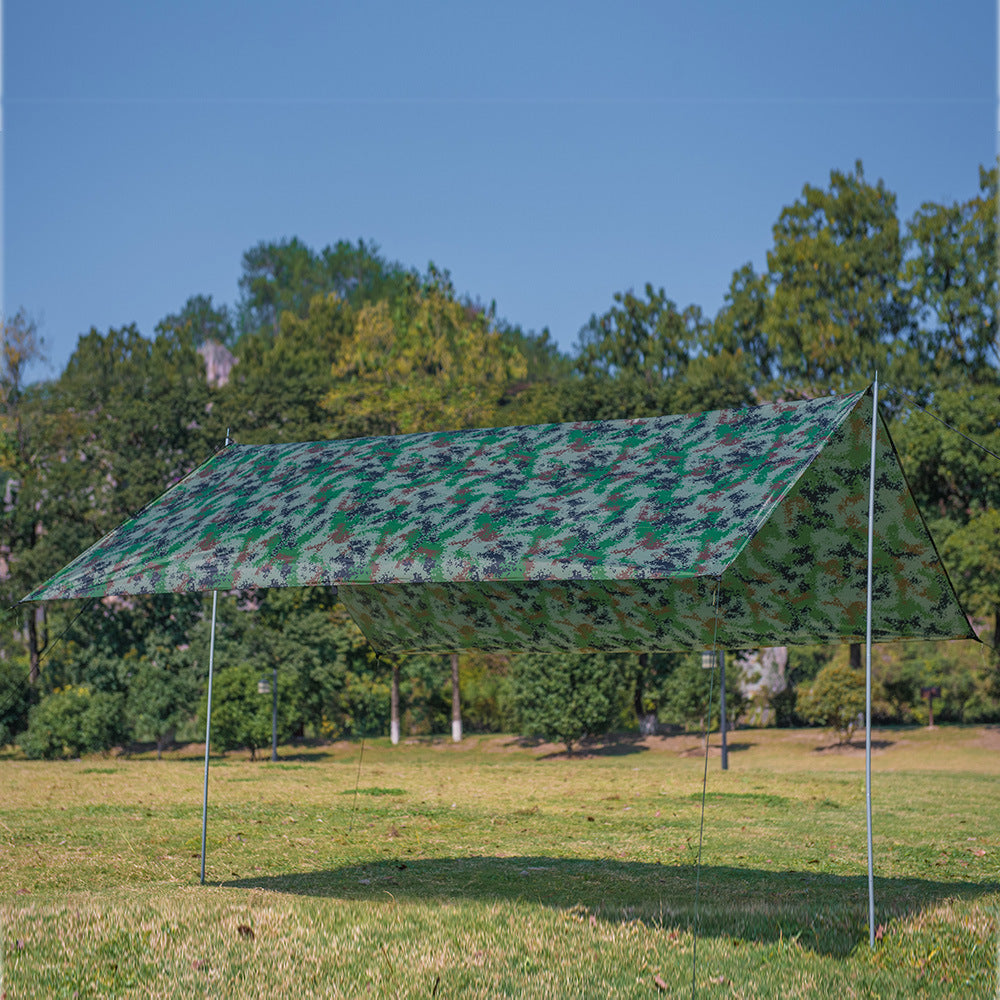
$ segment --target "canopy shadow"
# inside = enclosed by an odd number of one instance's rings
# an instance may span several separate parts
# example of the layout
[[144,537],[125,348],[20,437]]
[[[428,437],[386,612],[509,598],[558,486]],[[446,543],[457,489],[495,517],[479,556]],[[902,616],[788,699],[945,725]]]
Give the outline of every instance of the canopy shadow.
[[[599,859],[570,859],[547,856],[411,858],[399,857],[323,870],[231,880],[220,885],[334,899],[409,902],[516,902],[533,903],[607,922],[637,921],[664,931],[687,931],[693,923],[697,871],[694,865],[667,865]],[[703,866],[700,873],[699,936],[722,936],[756,942],[791,938],[819,953],[844,956],[867,939],[867,876],[844,876],[801,870],[773,871],[727,866]],[[1000,891],[1000,883],[941,882],[917,878],[875,878],[877,920],[881,924],[908,917],[949,900],[974,899]]]

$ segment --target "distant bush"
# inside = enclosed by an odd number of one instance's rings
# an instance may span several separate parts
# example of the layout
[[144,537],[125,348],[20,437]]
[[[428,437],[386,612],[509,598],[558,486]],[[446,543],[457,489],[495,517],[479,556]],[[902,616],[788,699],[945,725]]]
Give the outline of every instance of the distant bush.
[[517,722],[507,657],[494,654],[467,653],[460,658],[461,709],[464,728],[470,732],[511,732],[516,728]]
[[27,723],[28,714],[34,692],[28,681],[28,667],[27,656],[0,661],[0,748],[13,742],[17,733],[24,729]]
[[126,716],[133,738],[150,736],[156,741],[158,759],[178,728],[194,714],[192,707],[196,702],[199,685],[193,658],[184,650],[158,650],[154,660],[143,657],[129,679],[130,684],[126,700]]
[[547,740],[563,742],[569,754],[583,736],[598,736],[609,732],[621,717],[625,686],[622,659],[613,655],[591,653],[576,655],[525,654],[513,657],[511,664],[511,679],[520,733],[525,736],[539,736]]
[[810,686],[799,690],[796,705],[797,710],[808,722],[828,727],[835,732],[841,743],[849,743],[857,726],[859,716],[865,709],[865,678],[864,673],[844,663],[830,663],[821,669]]
[[[257,750],[270,746],[272,739],[272,694],[259,692],[258,683],[261,679],[271,682],[271,671],[264,672],[250,664],[240,664],[220,669],[215,676],[212,706],[212,746],[223,751],[247,747],[251,752],[251,759],[256,759]],[[283,743],[290,738],[292,729],[291,718],[294,708],[294,682],[287,672],[278,670],[278,740]],[[202,703],[200,718],[204,725],[208,700]]]
[[367,675],[359,675],[349,670],[335,707],[323,723],[322,732],[328,736],[380,736],[388,733],[389,725],[391,691],[389,683],[383,679]]
[[56,690],[30,709],[28,717],[28,730],[17,739],[20,747],[30,759],[73,758],[87,752],[106,751],[119,742],[122,736],[124,699],[122,695],[103,692],[94,693],[87,687],[67,686]]

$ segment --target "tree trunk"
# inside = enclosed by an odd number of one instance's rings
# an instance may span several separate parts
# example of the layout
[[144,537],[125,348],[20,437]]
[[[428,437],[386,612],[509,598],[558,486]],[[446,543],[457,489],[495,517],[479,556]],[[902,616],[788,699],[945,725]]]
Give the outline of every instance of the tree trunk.
[[648,654],[642,653],[638,654],[639,669],[634,689],[633,698],[633,705],[636,717],[640,722],[644,714],[643,703],[645,670],[648,660]]
[[36,607],[30,606],[25,613],[28,651],[29,655],[29,683],[33,686],[37,686],[40,678],[40,657],[36,613]]
[[648,653],[640,653],[638,657],[639,671],[634,691],[634,708],[639,728],[640,735],[655,735],[658,729],[657,710],[647,711],[644,706],[644,683],[648,667]]
[[398,663],[392,663],[391,698],[390,738],[393,745],[397,745],[400,740],[399,693],[399,670]]
[[37,604],[35,615],[39,638],[39,654],[44,653],[49,644],[48,637],[47,608],[46,604]]
[[174,741],[176,733],[173,726],[157,736],[156,744],[157,754],[157,760],[162,760],[162,752],[165,747]]
[[459,659],[457,653],[451,653],[452,688],[452,741],[458,743],[462,741],[462,726],[459,683]]
[[850,643],[850,666],[855,669],[860,670],[862,667],[862,647],[860,643]]

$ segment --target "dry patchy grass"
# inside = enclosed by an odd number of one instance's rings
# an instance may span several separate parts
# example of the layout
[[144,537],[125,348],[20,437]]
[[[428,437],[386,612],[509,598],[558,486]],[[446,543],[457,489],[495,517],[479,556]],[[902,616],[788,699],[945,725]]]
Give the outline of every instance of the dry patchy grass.
[[876,881],[880,942],[874,953],[867,948],[862,751],[823,752],[830,740],[818,732],[736,732],[728,773],[710,763],[702,869],[696,867],[702,764],[693,737],[611,741],[568,759],[553,746],[526,746],[508,737],[471,737],[459,749],[443,741],[394,748],[381,741],[367,747],[355,798],[359,747],[287,748],[279,765],[231,756],[212,765],[207,886],[197,885],[202,771],[197,755],[182,751],[169,760],[95,758],[66,764],[0,760],[0,894],[2,991],[8,1000],[24,997],[336,997],[655,996],[691,994],[695,885],[699,887],[698,996],[991,996],[996,988],[1000,865],[1000,768],[993,729],[947,728],[879,732],[874,765]]

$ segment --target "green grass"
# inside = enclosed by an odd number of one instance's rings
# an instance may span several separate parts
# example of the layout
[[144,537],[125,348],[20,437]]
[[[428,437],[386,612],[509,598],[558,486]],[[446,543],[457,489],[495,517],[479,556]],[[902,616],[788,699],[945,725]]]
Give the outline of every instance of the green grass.
[[1000,730],[959,728],[880,731],[873,766],[878,948],[868,950],[863,752],[826,747],[829,738],[815,731],[745,731],[733,734],[729,772],[720,773],[717,749],[710,758],[702,867],[696,867],[703,764],[695,738],[616,742],[569,760],[551,746],[526,747],[505,736],[401,746],[368,742],[358,782],[358,745],[285,749],[278,765],[230,755],[211,775],[207,886],[198,885],[202,762],[193,752],[168,759],[104,759],[59,763],[0,760],[0,993],[8,1000],[25,997],[642,997],[691,995],[694,901],[698,894],[697,983],[699,997],[993,997],[997,994],[1000,894]]

